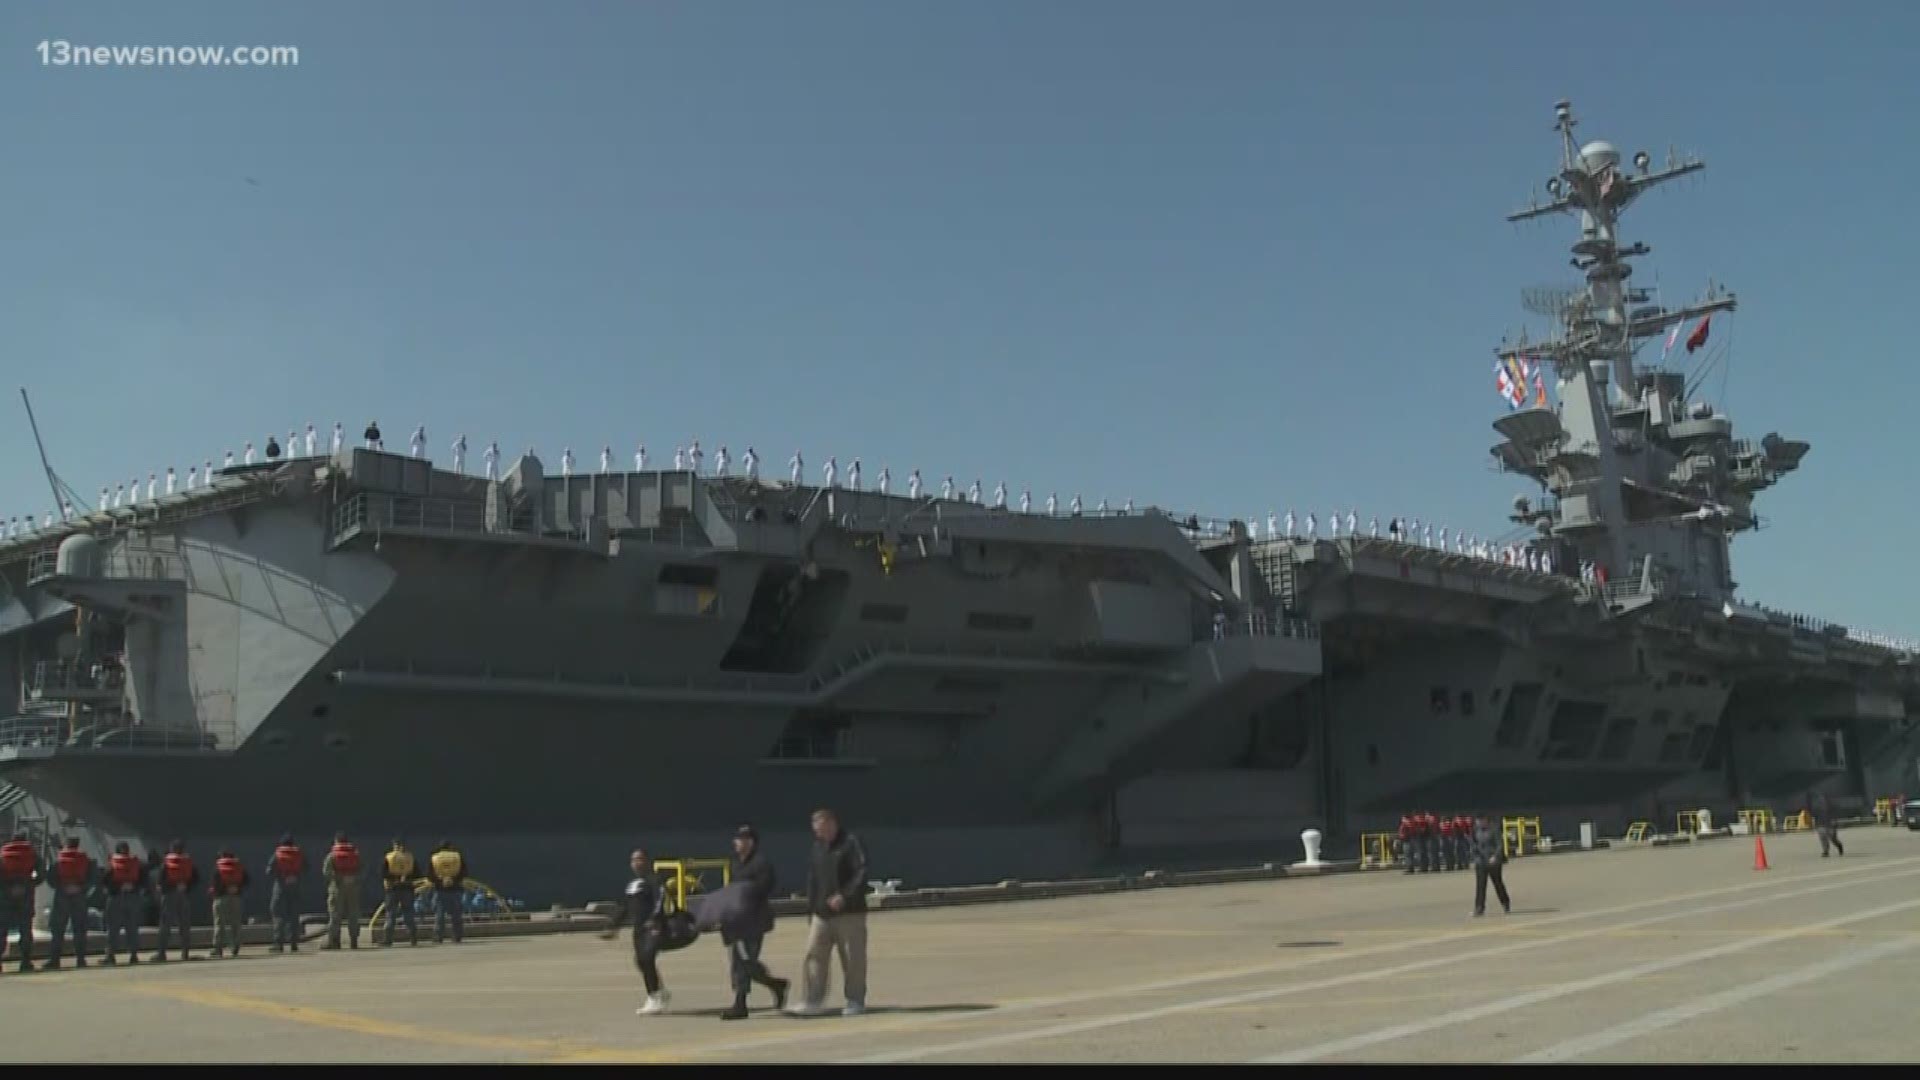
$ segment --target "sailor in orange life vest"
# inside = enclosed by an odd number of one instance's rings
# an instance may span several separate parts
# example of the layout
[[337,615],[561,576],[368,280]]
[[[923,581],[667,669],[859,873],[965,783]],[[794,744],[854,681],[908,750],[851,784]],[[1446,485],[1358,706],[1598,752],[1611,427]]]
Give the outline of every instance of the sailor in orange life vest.
[[349,841],[345,833],[340,831],[323,863],[323,873],[328,889],[328,919],[327,940],[323,948],[330,950],[339,950],[342,922],[346,924],[351,948],[357,949],[360,932],[360,857],[357,847]]
[[139,857],[132,855],[127,841],[119,841],[105,871],[102,884],[107,893],[105,964],[116,964],[117,948],[121,941],[125,942],[129,964],[138,964],[137,948],[145,903],[150,894],[149,868]]
[[36,851],[23,832],[16,832],[10,840],[0,846],[0,959],[4,959],[7,934],[18,932],[20,972],[31,972],[32,944],[32,919],[36,887],[41,880]]
[[78,837],[69,837],[56,855],[52,882],[54,891],[51,916],[52,949],[50,959],[42,970],[56,970],[60,968],[69,926],[72,932],[76,967],[86,967],[87,897],[95,883],[95,869],[91,860],[81,848]]
[[271,881],[270,910],[273,922],[273,937],[270,951],[277,953],[285,948],[298,952],[299,942],[297,920],[299,913],[299,884],[306,867],[303,851],[295,843],[292,834],[282,837],[267,865],[267,873]]
[[214,925],[213,940],[213,954],[215,958],[221,958],[224,941],[235,958],[239,955],[242,924],[244,920],[244,893],[250,882],[250,877],[241,862],[231,850],[221,850],[216,860],[212,884],[208,890],[211,895]]
[[414,905],[415,893],[415,859],[399,838],[392,841],[392,847],[383,860],[382,870],[385,916],[385,934],[379,944],[388,947],[392,946],[398,918],[404,917],[409,933],[411,946],[417,946],[419,937]]
[[181,940],[181,959],[191,960],[191,919],[190,904],[191,892],[200,882],[199,872],[181,840],[172,841],[157,870],[157,882],[160,895],[160,926],[157,952],[153,958],[155,962],[166,962],[170,930],[177,930]]

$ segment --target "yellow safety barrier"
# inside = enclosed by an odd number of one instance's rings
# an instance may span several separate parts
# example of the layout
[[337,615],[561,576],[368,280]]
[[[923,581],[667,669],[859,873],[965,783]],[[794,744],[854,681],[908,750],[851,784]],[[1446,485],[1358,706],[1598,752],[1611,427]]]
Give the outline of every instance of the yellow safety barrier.
[[[477,892],[496,901],[501,906],[498,912],[467,913],[463,919],[464,923],[470,924],[480,922],[525,920],[530,917],[527,913],[508,910],[506,903],[506,898],[485,883],[470,877],[465,879],[462,895],[469,891]],[[370,933],[377,932],[385,911],[385,899],[367,918],[366,927]],[[435,888],[429,879],[419,878],[413,881],[415,897],[430,891]]]
[[1502,823],[1502,850],[1505,857],[1512,858],[1538,851],[1541,835],[1540,819],[1536,817],[1506,817]]
[[1775,831],[1776,825],[1775,819],[1771,810],[1767,808],[1752,808],[1738,810],[1738,818],[1747,828],[1750,833],[1761,833]]
[[1639,843],[1647,840],[1651,822],[1643,821],[1635,821],[1628,825],[1624,838],[1625,843]]
[[1892,824],[1894,819],[1893,810],[1893,800],[1889,798],[1880,798],[1875,800],[1873,812],[1876,823],[1883,824]]
[[1394,850],[1395,833],[1367,833],[1362,835],[1360,846],[1360,861],[1362,869],[1381,868],[1389,868],[1397,865]]
[[1781,820],[1781,831],[1791,832],[1808,830],[1812,828],[1811,814],[1804,810],[1797,814],[1793,814]]
[[1682,810],[1676,816],[1676,832],[1681,834],[1690,836],[1703,831],[1701,819],[1701,810]]
[[698,871],[717,869],[721,870],[723,887],[731,882],[731,861],[726,859],[672,859],[654,861],[654,867],[671,902],[668,911],[685,911],[687,893],[703,891],[704,883]]

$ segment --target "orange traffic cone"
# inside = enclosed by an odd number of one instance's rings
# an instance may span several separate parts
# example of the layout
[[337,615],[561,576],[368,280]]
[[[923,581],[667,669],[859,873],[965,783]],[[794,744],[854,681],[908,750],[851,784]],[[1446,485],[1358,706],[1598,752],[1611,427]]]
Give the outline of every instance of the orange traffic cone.
[[1763,836],[1755,834],[1754,871],[1765,871],[1770,869],[1765,849]]

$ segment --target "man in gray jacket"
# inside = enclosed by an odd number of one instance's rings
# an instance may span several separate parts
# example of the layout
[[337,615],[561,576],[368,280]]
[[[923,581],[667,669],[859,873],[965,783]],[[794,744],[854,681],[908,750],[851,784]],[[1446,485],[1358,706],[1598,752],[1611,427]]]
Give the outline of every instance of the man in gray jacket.
[[1475,874],[1475,899],[1473,917],[1484,916],[1487,885],[1491,881],[1504,912],[1511,913],[1510,899],[1503,882],[1502,868],[1505,861],[1501,831],[1484,812],[1474,818],[1472,839]]

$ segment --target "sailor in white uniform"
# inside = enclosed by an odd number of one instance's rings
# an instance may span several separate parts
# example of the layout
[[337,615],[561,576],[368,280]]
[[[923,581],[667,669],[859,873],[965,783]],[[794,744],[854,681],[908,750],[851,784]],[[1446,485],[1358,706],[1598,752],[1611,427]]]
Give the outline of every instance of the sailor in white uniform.
[[684,471],[686,467],[686,457],[685,448],[680,446],[676,446],[673,459],[673,471]]
[[1539,568],[1541,572],[1549,574],[1553,573],[1553,568],[1552,559],[1550,551],[1544,551],[1540,552]]
[[112,508],[119,508],[122,504],[125,498],[125,486],[117,483],[109,506]]
[[910,473],[908,488],[909,498],[917,501],[920,497],[923,485],[920,470],[916,468]]
[[243,465],[252,465],[254,452],[252,443],[249,441],[244,444]]
[[1076,517],[1081,515],[1082,511],[1082,503],[1080,495],[1076,493],[1070,506],[1070,514]]
[[994,508],[1004,510],[1007,504],[1007,490],[1004,480],[997,483],[994,494]]
[[1278,517],[1276,512],[1270,511],[1266,519],[1266,531],[1265,535],[1267,539],[1273,539],[1278,537]]
[[1055,516],[1057,513],[1057,493],[1050,493],[1046,503],[1046,512],[1048,516]]
[[850,463],[847,475],[847,486],[854,491],[860,490],[862,468],[860,459],[856,457]]
[[1337,509],[1330,513],[1328,522],[1330,538],[1338,539],[1340,531],[1341,516]]
[[745,452],[742,459],[743,472],[750,481],[757,481],[757,468],[758,458],[755,449],[750,445]]
[[885,495],[889,493],[891,476],[889,465],[883,464],[877,478],[877,490],[880,494]]
[[101,509],[106,509],[110,508],[114,505],[110,500],[111,493],[108,488],[103,485],[100,491],[97,506]]
[[836,487],[837,468],[837,458],[831,455],[823,467],[824,486],[830,489]]
[[166,469],[164,485],[164,494],[171,495],[175,493],[175,485],[176,481],[174,468],[170,466]]
[[1421,542],[1423,546],[1431,548],[1433,545],[1433,527],[1429,522],[1423,529],[1421,536]]
[[190,466],[186,480],[185,489],[191,491],[198,487],[198,467]]
[[1124,506],[1123,513],[1130,515],[1134,513],[1134,501],[1130,496]]
[[570,447],[564,447],[562,458],[562,477],[570,477],[572,473],[574,460]]
[[1030,488],[1023,488],[1020,500],[1019,508],[1021,513],[1029,513],[1031,509],[1031,493]]
[[800,485],[804,463],[801,452],[797,449],[790,459],[791,486],[797,487]]
[[944,501],[953,499],[954,494],[954,481],[950,473],[943,480],[940,498]]
[[1101,516],[1105,516],[1109,514],[1109,503],[1104,497],[1096,508],[1096,513]]
[[213,483],[212,475],[213,469],[210,459],[204,462],[203,473],[203,482],[209,485]]
[[333,426],[331,448],[331,454],[336,457],[342,452],[344,437],[342,422],[336,421]]
[[981,502],[982,495],[981,482],[977,477],[969,488],[967,501],[972,504],[977,505]]
[[1289,539],[1295,538],[1296,532],[1296,521],[1294,513],[1290,507],[1284,518],[1285,535]]
[[600,473],[604,475],[609,474],[611,470],[612,454],[610,444],[603,444],[603,449],[600,458]]
[[637,443],[634,455],[634,471],[643,473],[646,469],[646,451],[644,443]]
[[701,472],[704,458],[704,454],[700,446],[698,439],[694,439],[691,444],[688,455],[688,461],[691,471],[697,475]]
[[1444,526],[1439,529],[1438,536],[1438,548],[1443,552],[1448,551],[1448,529]]
[[[465,458],[468,447],[467,439],[464,433],[458,433],[451,447],[453,458],[453,470],[459,474],[464,474]],[[311,446],[311,433],[309,433],[309,446]]]
[[715,456],[715,475],[722,477],[728,476],[729,462],[729,453],[726,445],[722,444],[717,450]]
[[416,427],[410,438],[410,444],[411,456],[417,458],[422,457],[426,440],[424,424]]
[[1309,540],[1315,540],[1317,528],[1316,518],[1313,512],[1309,511],[1306,516],[1305,523],[1305,537]]
[[306,426],[304,438],[304,446],[305,456],[310,457],[315,456],[317,438],[314,426],[311,422]]
[[1351,507],[1346,516],[1346,532],[1349,538],[1357,537],[1357,510]]
[[499,452],[497,441],[491,441],[483,453],[484,464],[486,479],[490,481],[497,480],[497,469],[499,457]]

